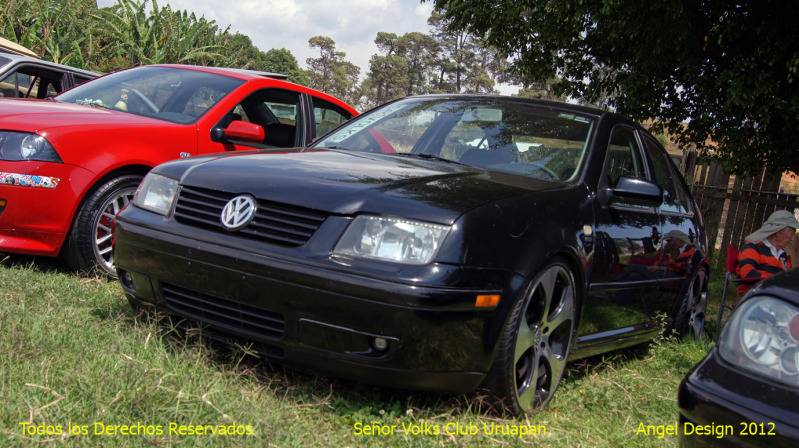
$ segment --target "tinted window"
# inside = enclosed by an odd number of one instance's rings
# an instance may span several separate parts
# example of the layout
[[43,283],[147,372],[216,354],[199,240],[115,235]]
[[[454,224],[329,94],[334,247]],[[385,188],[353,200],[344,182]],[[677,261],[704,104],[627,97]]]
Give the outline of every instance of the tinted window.
[[608,184],[611,187],[615,187],[620,177],[641,178],[645,178],[645,172],[641,156],[641,152],[633,130],[625,126],[618,126],[613,129],[608,145],[606,157],[605,171]]
[[7,97],[36,98],[38,94],[40,77],[39,77],[19,72],[13,72],[1,80],[0,81],[0,96]]
[[85,77],[80,75],[77,75],[73,74],[74,83],[75,87],[83,84],[91,80],[92,78]]
[[162,67],[141,67],[112,74],[81,85],[57,97],[57,101],[97,106],[150,117],[183,124],[194,122],[212,107],[223,97],[242,84],[243,81],[224,76],[197,71]]
[[321,147],[333,147],[357,151],[389,153],[403,156],[436,157],[488,170],[528,176],[547,180],[568,181],[577,175],[594,122],[592,118],[578,114],[545,108],[533,103],[489,98],[467,98],[462,99],[442,98],[409,98],[380,107],[353,120],[315,145]]
[[667,153],[648,135],[644,135],[643,140],[644,140],[646,149],[652,164],[654,177],[655,182],[664,190],[664,201],[662,209],[666,211],[683,212],[688,212],[686,199],[683,195],[679,193],[675,185],[678,180],[674,178],[675,174],[668,159]]
[[317,98],[312,97],[315,129],[315,135],[320,136],[325,134],[351,118],[351,115],[339,107]]

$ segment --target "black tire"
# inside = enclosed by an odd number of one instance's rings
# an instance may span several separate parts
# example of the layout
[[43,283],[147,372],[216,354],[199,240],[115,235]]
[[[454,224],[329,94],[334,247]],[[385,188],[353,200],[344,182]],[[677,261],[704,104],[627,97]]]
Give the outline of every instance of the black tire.
[[[71,229],[61,253],[64,260],[70,269],[83,272],[90,272],[96,270],[112,277],[116,276],[113,266],[112,253],[110,267],[107,259],[108,253],[99,254],[100,250],[94,250],[98,245],[98,225],[109,226],[104,224],[108,219],[108,213],[104,211],[113,199],[125,195],[132,196],[142,179],[142,175],[126,174],[103,181],[88,194],[74,217]],[[100,219],[105,220],[101,224]],[[108,249],[104,246],[103,251]]]
[[680,338],[684,338],[688,336],[698,337],[703,333],[707,312],[707,286],[708,272],[704,267],[700,267],[693,275],[690,282],[686,286],[672,316],[670,329]]
[[562,378],[569,352],[574,339],[579,302],[574,276],[568,264],[559,258],[546,265],[530,283],[522,296],[514,303],[500,335],[495,360],[483,384],[500,410],[516,416],[534,413],[545,407],[552,397]]

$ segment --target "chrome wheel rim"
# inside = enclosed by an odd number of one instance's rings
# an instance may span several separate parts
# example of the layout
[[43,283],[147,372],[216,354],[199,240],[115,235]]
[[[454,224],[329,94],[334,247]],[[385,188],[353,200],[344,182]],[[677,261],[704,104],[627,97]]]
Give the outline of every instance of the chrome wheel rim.
[[574,330],[575,314],[575,288],[573,278],[567,269],[559,265],[553,265],[543,272],[532,287],[526,300],[517,331],[514,355],[514,383],[517,401],[525,412],[530,412],[540,409],[549,402],[564,372],[569,348]]
[[113,222],[116,216],[132,199],[135,192],[135,188],[128,188],[122,190],[115,195],[107,199],[103,204],[98,215],[95,219],[93,237],[94,242],[93,247],[96,264],[110,274],[114,275],[113,252],[112,241],[113,235],[112,230]]
[[704,286],[704,274],[700,271],[694,279],[689,287],[688,295],[689,313],[688,327],[690,332],[696,337],[700,336],[704,328],[707,305],[708,300],[707,293]]

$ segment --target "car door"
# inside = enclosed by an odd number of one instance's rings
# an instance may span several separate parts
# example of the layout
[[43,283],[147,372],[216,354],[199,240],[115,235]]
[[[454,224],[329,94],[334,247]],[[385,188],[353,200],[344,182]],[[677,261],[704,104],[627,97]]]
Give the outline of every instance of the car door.
[[653,179],[663,190],[663,202],[659,209],[662,222],[662,236],[661,253],[658,259],[660,264],[659,273],[662,291],[658,301],[650,302],[655,313],[668,313],[679,296],[687,278],[691,273],[691,265],[697,250],[697,229],[694,224],[694,214],[689,197],[677,172],[665,151],[657,141],[645,132],[640,132],[641,138],[651,164]]
[[[209,139],[201,143],[203,152],[217,152],[239,150],[250,150],[258,148],[288,148],[306,145],[308,136],[305,107],[299,92],[275,88],[268,88],[256,91],[237,104],[224,115],[213,128],[225,130],[235,121],[241,121],[262,126],[264,133],[264,140],[259,142],[232,140]],[[212,130],[208,130],[209,134],[213,134]]]
[[653,324],[646,301],[653,300],[659,294],[658,281],[658,251],[661,235],[661,224],[657,208],[615,195],[614,189],[622,178],[649,180],[649,170],[635,129],[625,124],[617,124],[611,131],[606,151],[602,175],[599,181],[595,206],[594,251],[588,299],[585,305],[584,318],[578,331],[582,334],[594,334],[594,338],[619,337],[651,328]]

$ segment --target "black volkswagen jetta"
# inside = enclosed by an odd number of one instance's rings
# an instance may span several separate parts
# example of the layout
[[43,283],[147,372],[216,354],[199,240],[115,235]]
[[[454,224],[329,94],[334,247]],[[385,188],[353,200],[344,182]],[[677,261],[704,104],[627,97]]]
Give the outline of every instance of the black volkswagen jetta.
[[799,270],[792,270],[769,279],[750,291],[740,302],[731,318],[724,327],[717,346],[686,377],[679,388],[678,401],[680,409],[681,447],[753,447],[786,448],[799,446]]
[[155,168],[143,181],[132,203],[117,219],[115,258],[123,288],[134,307],[152,306],[206,325],[211,336],[252,341],[265,356],[324,372],[386,386],[464,392],[482,385],[514,413],[531,412],[547,404],[561,379],[566,361],[644,342],[658,333],[663,314],[680,333],[701,332],[704,321],[707,273],[704,236],[697,209],[683,181],[662,147],[644,129],[616,114],[572,105],[499,96],[413,96],[377,108],[327,134],[309,148],[219,155],[171,162]]

